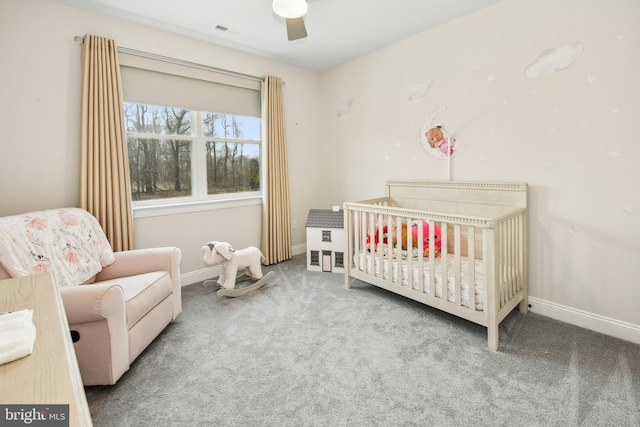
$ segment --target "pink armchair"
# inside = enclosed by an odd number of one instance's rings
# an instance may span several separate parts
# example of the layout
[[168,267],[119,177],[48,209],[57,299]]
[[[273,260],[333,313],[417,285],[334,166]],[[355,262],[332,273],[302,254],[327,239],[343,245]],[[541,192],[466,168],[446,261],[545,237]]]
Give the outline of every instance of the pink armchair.
[[0,218],[0,279],[48,271],[52,272],[59,287],[70,329],[74,338],[74,345],[84,385],[113,385],[129,369],[130,365],[182,310],[180,274],[181,250],[176,247],[169,247],[113,252],[97,220],[86,211],[75,208],[65,208]]

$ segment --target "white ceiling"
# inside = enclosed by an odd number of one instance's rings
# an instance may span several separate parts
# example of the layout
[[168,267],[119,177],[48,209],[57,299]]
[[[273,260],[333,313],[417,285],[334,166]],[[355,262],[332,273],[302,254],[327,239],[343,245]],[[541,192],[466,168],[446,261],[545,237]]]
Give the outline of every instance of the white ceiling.
[[[308,34],[307,38],[291,42],[287,40],[285,21],[272,12],[270,0],[52,0],[60,3],[133,21],[274,59],[282,62],[317,71],[324,70],[483,8],[498,3],[503,0],[309,0],[308,12],[304,18]],[[229,28],[227,32],[216,30],[217,25]]]

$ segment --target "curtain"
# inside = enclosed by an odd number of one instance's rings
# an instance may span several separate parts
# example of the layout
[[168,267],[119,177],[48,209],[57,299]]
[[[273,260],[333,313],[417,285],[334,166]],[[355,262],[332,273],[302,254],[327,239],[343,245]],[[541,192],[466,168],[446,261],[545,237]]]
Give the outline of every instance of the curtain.
[[290,222],[289,190],[284,109],[282,90],[283,84],[280,78],[272,76],[266,76],[262,84],[262,103],[264,118],[263,124],[264,144],[266,143],[266,181],[263,187],[262,253],[265,257],[264,265],[268,265],[290,259],[292,258]]
[[102,226],[114,251],[123,251],[133,249],[133,226],[128,159],[127,155],[120,72],[115,41],[94,35],[85,35],[82,48],[82,99],[80,207],[87,210],[96,217]]

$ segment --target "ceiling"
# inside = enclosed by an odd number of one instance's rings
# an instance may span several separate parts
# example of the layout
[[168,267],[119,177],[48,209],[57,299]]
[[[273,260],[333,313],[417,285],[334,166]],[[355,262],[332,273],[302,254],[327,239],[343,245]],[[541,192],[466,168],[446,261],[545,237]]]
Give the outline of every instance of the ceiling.
[[[311,70],[322,71],[478,10],[500,2],[499,0],[309,0],[308,12],[304,18],[308,34],[307,38],[295,41],[287,41],[285,20],[272,12],[270,0],[178,0],[170,1],[144,0],[52,0],[57,2],[88,10],[113,16],[174,32],[259,55]],[[228,31],[221,31],[217,26],[226,27]]]

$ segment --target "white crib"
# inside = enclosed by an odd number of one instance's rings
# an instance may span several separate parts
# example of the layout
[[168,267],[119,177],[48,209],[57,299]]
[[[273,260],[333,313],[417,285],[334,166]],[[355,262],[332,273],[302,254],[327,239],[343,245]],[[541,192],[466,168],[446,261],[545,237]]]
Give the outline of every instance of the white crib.
[[[489,349],[497,351],[499,342],[499,324],[517,305],[523,314],[528,310],[527,291],[527,184],[519,183],[389,180],[386,184],[387,193],[385,197],[344,204],[347,249],[345,261],[345,285],[350,289],[352,277],[487,327]],[[412,247],[412,238],[407,238],[404,249],[400,246],[402,224],[425,221],[441,228],[441,247],[439,256],[432,247],[424,257],[422,247]],[[417,242],[422,242],[424,237],[422,227],[417,227]],[[429,226],[429,242],[434,242],[434,226]]]

